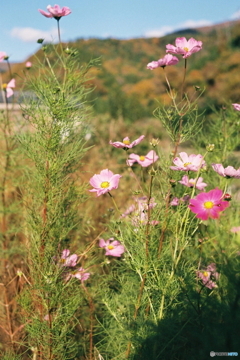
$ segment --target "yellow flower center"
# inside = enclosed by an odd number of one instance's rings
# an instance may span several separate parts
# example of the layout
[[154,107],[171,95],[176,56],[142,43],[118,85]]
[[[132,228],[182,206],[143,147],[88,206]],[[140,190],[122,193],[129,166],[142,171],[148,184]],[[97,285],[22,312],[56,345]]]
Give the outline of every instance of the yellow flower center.
[[114,246],[112,245],[108,245],[108,249],[111,250],[115,249],[114,248]]
[[108,188],[110,184],[109,183],[108,181],[105,181],[101,183],[101,187],[104,188]]
[[190,162],[185,163],[184,164],[183,163],[184,167],[186,167],[192,163]]
[[7,86],[7,84],[5,83],[3,84],[2,85],[2,89],[5,90],[6,90]]
[[194,186],[196,181],[197,180],[191,179],[193,180],[189,180],[189,184],[192,186]]
[[139,159],[140,161],[144,161],[145,160],[145,156],[140,156]]
[[204,271],[203,274],[206,278],[208,276],[208,272],[206,271]]
[[130,143],[130,141],[128,140],[123,140],[123,142],[125,145],[129,145]]
[[206,201],[204,204],[205,209],[212,209],[214,205],[215,204],[211,201]]
[[186,47],[182,48],[187,52],[190,50]]

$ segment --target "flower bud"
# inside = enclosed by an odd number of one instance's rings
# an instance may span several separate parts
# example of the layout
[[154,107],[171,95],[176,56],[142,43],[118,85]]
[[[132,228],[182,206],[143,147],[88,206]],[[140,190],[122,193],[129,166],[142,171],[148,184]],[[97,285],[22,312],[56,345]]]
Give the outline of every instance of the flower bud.
[[226,193],[223,198],[225,201],[231,201],[232,197],[231,194]]
[[210,144],[206,146],[206,149],[208,152],[212,152],[214,149],[215,145],[214,144]]
[[177,182],[176,180],[172,179],[169,180],[169,181],[172,187],[175,187]]
[[152,147],[156,147],[158,145],[159,141],[158,137],[157,139],[153,138],[152,139],[150,143],[150,144]]

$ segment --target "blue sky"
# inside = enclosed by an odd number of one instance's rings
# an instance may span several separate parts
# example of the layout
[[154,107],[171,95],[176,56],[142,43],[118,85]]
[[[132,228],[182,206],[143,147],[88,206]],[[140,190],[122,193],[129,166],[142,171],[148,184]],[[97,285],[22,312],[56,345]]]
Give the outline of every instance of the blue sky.
[[[111,37],[121,39],[140,37],[162,36],[173,31],[188,27],[196,27],[219,23],[230,20],[240,19],[240,0],[62,0],[58,3],[61,7],[68,6],[72,10],[72,14],[62,18],[60,22],[62,37],[62,41],[69,41],[81,38],[97,37],[102,38]],[[10,57],[10,61],[24,61],[39,48],[36,42],[38,38],[57,40],[56,20],[46,18],[38,12],[39,8],[45,11],[49,0],[4,0],[1,5],[0,40],[0,51],[5,51]],[[55,1],[49,4],[54,5]]]

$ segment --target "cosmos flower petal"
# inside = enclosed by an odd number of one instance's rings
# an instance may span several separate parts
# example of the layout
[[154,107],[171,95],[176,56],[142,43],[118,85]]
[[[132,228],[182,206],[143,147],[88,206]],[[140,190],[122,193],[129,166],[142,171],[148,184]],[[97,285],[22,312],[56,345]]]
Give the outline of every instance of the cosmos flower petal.
[[195,198],[191,199],[190,202],[189,207],[192,212],[196,214],[196,217],[201,219],[204,220],[208,220],[206,219],[211,218],[215,219],[220,217],[220,212],[224,211],[226,208],[230,206],[229,202],[225,201],[222,200],[223,196],[223,191],[217,188],[206,193],[202,193],[198,194]]

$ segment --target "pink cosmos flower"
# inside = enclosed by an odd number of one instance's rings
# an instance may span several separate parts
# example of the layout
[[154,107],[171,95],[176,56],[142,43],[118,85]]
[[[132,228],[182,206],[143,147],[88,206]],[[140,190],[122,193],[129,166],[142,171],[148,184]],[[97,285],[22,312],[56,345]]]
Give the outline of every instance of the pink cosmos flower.
[[77,263],[78,258],[77,254],[74,254],[70,255],[70,250],[66,249],[65,248],[62,252],[62,255],[60,261],[61,265],[67,267],[75,267]]
[[235,110],[240,111],[240,104],[234,103],[236,104],[232,104],[232,105]]
[[136,162],[142,166],[143,167],[147,167],[157,161],[158,159],[159,158],[154,150],[152,150],[145,156],[140,156],[136,154],[133,153],[129,155],[129,159],[127,161],[127,165],[131,166]]
[[88,190],[91,192],[96,192],[98,197],[99,196],[108,192],[114,189],[118,188],[119,181],[122,176],[118,174],[113,174],[113,172],[107,169],[100,171],[100,174],[96,174],[91,178],[89,182],[93,187],[95,189]]
[[145,137],[144,135],[141,135],[138,139],[134,140],[131,144],[130,141],[129,137],[125,137],[123,140],[123,142],[113,142],[110,140],[109,144],[114,146],[116,148],[123,148],[128,149],[133,147],[139,144]]
[[190,195],[184,195],[184,196],[180,198],[176,197],[174,197],[170,203],[171,206],[177,206],[181,203],[185,203],[185,204],[189,202],[190,198]]
[[233,233],[237,233],[240,232],[240,226],[236,227],[233,227],[229,230]]
[[0,51],[0,61],[6,60],[5,59],[7,56],[8,55],[4,52]]
[[159,67],[159,62],[157,61],[153,61],[147,64],[147,69],[153,70]]
[[117,257],[121,257],[121,256],[125,251],[125,249],[123,245],[118,241],[114,240],[114,238],[109,238],[108,240],[100,239],[99,242],[99,247],[101,248],[105,248],[106,252],[105,255],[107,255]]
[[183,152],[179,153],[180,157],[178,157],[174,158],[173,163],[177,166],[171,166],[169,167],[173,170],[190,171],[190,170],[193,171],[197,172],[199,169],[206,165],[204,159],[203,161],[203,156],[199,154],[197,155],[192,154],[188,156],[185,152]]
[[4,84],[2,85],[3,89],[6,93],[6,97],[8,98],[14,94],[12,93],[14,93],[12,89],[15,88],[15,79],[12,79],[8,84]]
[[149,207],[149,209],[150,209],[154,208],[157,204],[158,203],[154,202],[154,198],[151,198],[148,206],[147,202],[148,204],[148,197],[146,196],[142,196],[144,197],[134,197],[135,204],[132,204],[122,215],[122,217],[125,217],[132,213],[136,211],[141,212],[147,212]]
[[170,205],[173,206],[178,206],[179,204],[179,200],[181,200],[177,197],[175,197],[171,200]]
[[181,181],[177,181],[181,184],[188,187],[193,188],[194,186],[199,190],[203,191],[207,184],[203,182],[203,178],[201,177],[198,178],[196,182],[196,179],[189,179],[187,175],[184,175]]
[[197,277],[202,280],[203,285],[208,288],[211,289],[216,288],[217,286],[216,282],[212,281],[214,280],[218,280],[219,278],[219,274],[220,273],[216,272],[216,267],[215,263],[211,263],[211,264],[207,266],[206,270],[197,271]]
[[154,69],[158,67],[163,67],[163,68],[167,66],[168,65],[174,65],[178,63],[179,61],[180,60],[176,57],[170,54],[166,54],[163,58],[158,60],[159,61],[154,61],[148,64],[147,65],[147,69],[153,70]]
[[202,48],[202,41],[198,41],[193,38],[191,38],[187,41],[185,37],[179,37],[181,38],[176,38],[175,43],[176,46],[174,46],[170,44],[166,45],[166,50],[167,54],[168,52],[176,54],[180,54],[183,55],[183,58],[187,58],[191,56],[192,54],[201,50]]
[[[124,218],[130,215],[131,220],[133,225],[137,226],[142,225],[146,225],[148,221],[148,209],[150,209],[154,208],[157,204],[158,203],[154,202],[154,198],[150,198],[149,206],[148,203],[148,196],[144,196],[139,198],[135,197],[134,200],[135,200],[135,204],[133,204],[123,213],[121,217]],[[157,225],[160,221],[152,220],[150,222],[151,225]]]
[[195,198],[191,199],[189,207],[191,211],[197,215],[196,217],[202,220],[206,220],[209,218],[215,219],[219,218],[220,214],[220,212],[224,211],[230,205],[228,201],[224,201],[222,200],[223,196],[223,191],[217,188],[206,193],[202,193],[198,194]]
[[44,11],[40,9],[38,9],[39,12],[46,17],[50,18],[54,18],[57,20],[58,20],[62,17],[71,14],[71,12],[70,8],[66,7],[61,8],[59,5],[53,5],[55,6],[48,5],[47,8],[48,12]]
[[74,277],[80,280],[82,283],[89,278],[90,274],[91,273],[85,272],[86,270],[81,267],[77,269],[68,273],[65,278],[65,281],[67,281]]
[[240,169],[237,170],[231,166],[224,168],[222,164],[212,164],[212,166],[213,170],[217,172],[220,175],[224,177],[231,178],[231,177],[236,178],[240,178]]
[[32,67],[32,64],[29,60],[28,62],[26,62],[25,66],[28,70],[29,69]]

